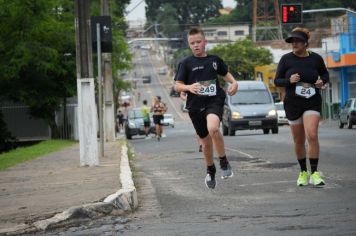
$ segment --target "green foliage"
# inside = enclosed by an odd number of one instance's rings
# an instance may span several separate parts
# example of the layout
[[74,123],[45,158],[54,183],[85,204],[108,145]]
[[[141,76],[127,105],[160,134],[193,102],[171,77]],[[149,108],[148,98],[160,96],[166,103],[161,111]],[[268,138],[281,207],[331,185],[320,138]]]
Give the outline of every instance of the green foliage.
[[218,45],[208,52],[208,53],[217,55],[223,59],[228,66],[230,72],[234,75],[236,79],[241,80],[245,80],[253,78],[255,66],[263,65],[272,63],[273,59],[272,55],[269,50],[261,47],[257,47],[252,41],[248,39],[244,39],[236,42],[232,44]]
[[161,11],[161,7],[165,4],[169,3],[176,11],[175,16],[176,14],[180,28],[182,29],[190,27],[192,25],[200,24],[211,18],[219,16],[219,11],[222,7],[221,0],[197,0],[193,1],[187,0],[174,1],[166,0],[146,0],[146,17],[148,22],[152,24],[156,22],[159,23],[164,23],[159,21],[158,22],[159,11]]
[[54,130],[52,130],[55,135],[55,131],[54,113],[58,108],[62,98],[73,95],[76,91],[75,68],[75,48],[73,16],[68,13],[73,10],[73,2],[68,0],[18,0],[10,1],[2,0],[0,3],[0,43],[0,53],[2,56],[0,59],[0,93],[2,98],[22,103],[30,106],[31,115],[36,117],[45,119]]
[[16,145],[16,141],[15,139],[7,129],[6,125],[3,119],[3,115],[0,109],[0,153],[7,151],[15,147]]
[[165,36],[170,37],[174,35],[174,33],[178,32],[180,31],[178,21],[178,16],[176,12],[176,10],[171,4],[167,3],[164,3],[160,8],[158,12],[157,19],[157,23],[158,21],[160,25],[160,29],[161,29]]
[[3,170],[10,167],[29,160],[35,159],[39,157],[62,149],[72,145],[76,142],[61,140],[47,140],[49,141],[44,141],[38,144],[28,147],[18,148],[14,150],[10,151],[6,153],[0,154],[0,170]]

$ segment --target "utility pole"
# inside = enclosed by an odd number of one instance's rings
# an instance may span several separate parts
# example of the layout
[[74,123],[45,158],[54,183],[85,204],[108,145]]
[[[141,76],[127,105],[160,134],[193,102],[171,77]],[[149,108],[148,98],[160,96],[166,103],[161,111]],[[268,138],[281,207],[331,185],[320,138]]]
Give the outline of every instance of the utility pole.
[[[115,141],[115,131],[116,133],[115,124],[116,124],[115,119],[116,115],[114,103],[113,90],[112,66],[112,53],[102,53],[102,64],[104,80],[103,84],[104,92],[104,135],[106,141]],[[110,11],[109,0],[101,0],[101,15],[106,16],[110,16]]]
[[90,19],[90,15],[89,11],[90,7],[90,0],[75,0],[75,11],[76,15],[75,19],[76,41],[76,54],[77,76],[78,107],[78,123],[79,131],[80,153],[80,166],[90,166],[99,165],[97,134],[97,115],[95,103],[95,87],[93,75],[92,54],[91,36]]
[[[277,40],[283,40],[282,29],[280,20],[279,5],[278,0],[253,0],[252,17],[253,15],[252,38],[254,42],[268,39]],[[265,26],[266,22],[271,24],[269,26]],[[264,24],[258,24],[262,22]]]

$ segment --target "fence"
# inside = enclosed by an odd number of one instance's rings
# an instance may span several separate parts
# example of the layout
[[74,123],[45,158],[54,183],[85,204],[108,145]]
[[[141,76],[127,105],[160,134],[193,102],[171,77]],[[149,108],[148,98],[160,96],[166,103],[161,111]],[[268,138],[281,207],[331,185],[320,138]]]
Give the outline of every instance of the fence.
[[[28,141],[33,141],[46,140],[51,139],[52,133],[51,129],[47,122],[42,119],[36,118],[30,115],[30,110],[28,106],[11,102],[1,102],[0,109],[3,114],[3,119],[6,124],[7,128],[16,139],[21,142]],[[62,105],[55,115],[55,119],[58,129],[58,137],[55,138],[64,139],[79,140],[78,133],[77,108],[77,103],[68,103],[65,110]]]

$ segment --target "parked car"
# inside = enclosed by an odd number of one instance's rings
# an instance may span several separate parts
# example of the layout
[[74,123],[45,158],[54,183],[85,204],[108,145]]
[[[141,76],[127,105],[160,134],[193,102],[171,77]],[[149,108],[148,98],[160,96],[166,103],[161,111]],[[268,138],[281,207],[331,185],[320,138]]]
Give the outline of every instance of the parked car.
[[160,67],[158,71],[159,75],[166,75],[167,73],[167,68],[166,67],[162,67],[161,69]]
[[268,134],[270,129],[274,134],[278,133],[277,113],[272,96],[267,86],[262,81],[239,81],[239,90],[235,95],[226,97],[222,121],[223,135],[227,135],[234,136],[236,130],[262,129],[264,134]]
[[180,97],[180,93],[175,90],[174,86],[172,86],[170,90],[170,96],[173,97]]
[[284,108],[283,102],[277,102],[279,103],[275,103],[276,108],[277,112],[278,120],[278,124],[281,125],[288,124],[288,120],[286,116],[286,114]]
[[168,113],[166,113],[165,115],[164,113],[164,118],[162,122],[162,125],[166,126],[170,126],[170,127],[174,128],[175,124],[175,120],[172,114]]
[[339,118],[339,128],[343,128],[345,124],[346,124],[349,129],[352,129],[352,126],[356,124],[356,98],[350,98],[342,109],[340,109]]
[[145,75],[147,76],[142,76],[142,82],[145,83],[151,83],[151,76],[149,75]]
[[[132,139],[132,136],[139,135],[143,135],[146,133],[144,132],[143,115],[141,109],[142,108],[134,108],[128,111],[127,120],[125,123],[125,134],[127,139]],[[155,133],[155,126],[151,118],[150,129],[150,133]]]

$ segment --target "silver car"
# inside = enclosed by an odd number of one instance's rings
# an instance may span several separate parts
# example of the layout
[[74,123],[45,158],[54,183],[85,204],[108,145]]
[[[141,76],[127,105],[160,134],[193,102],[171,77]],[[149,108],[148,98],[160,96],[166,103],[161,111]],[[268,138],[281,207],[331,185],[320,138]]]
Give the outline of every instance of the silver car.
[[165,115],[164,113],[164,118],[162,122],[162,125],[166,126],[170,126],[170,127],[174,128],[175,124],[175,120],[172,114],[166,113]]
[[232,96],[227,96],[225,102],[222,123],[223,135],[227,135],[234,136],[236,130],[245,130],[262,129],[264,134],[268,134],[271,130],[273,134],[277,134],[279,130],[277,120],[277,113],[271,93],[265,84],[260,81],[239,81],[239,88],[237,93]]
[[356,124],[356,98],[349,98],[344,107],[340,110],[339,117],[339,128],[343,128],[345,124],[346,124],[349,129],[352,129],[352,126]]

